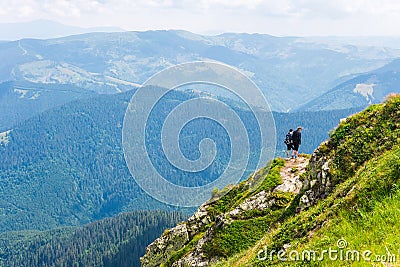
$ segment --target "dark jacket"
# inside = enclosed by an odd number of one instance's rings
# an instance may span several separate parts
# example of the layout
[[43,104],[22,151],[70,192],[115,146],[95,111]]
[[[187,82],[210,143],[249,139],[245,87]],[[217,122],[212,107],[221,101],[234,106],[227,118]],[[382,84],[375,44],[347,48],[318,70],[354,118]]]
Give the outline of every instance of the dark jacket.
[[294,144],[298,144],[301,145],[301,132],[297,130],[293,132],[292,139]]

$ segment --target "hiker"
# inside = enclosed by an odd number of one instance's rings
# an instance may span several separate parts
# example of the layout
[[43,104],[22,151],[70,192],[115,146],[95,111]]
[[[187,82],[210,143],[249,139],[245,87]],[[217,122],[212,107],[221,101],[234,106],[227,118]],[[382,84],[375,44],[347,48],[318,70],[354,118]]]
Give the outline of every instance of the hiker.
[[293,149],[293,155],[295,159],[298,158],[299,152],[298,154],[299,147],[301,144],[301,136],[302,128],[303,127],[299,126],[296,131],[294,131],[292,135]]
[[291,151],[293,148],[292,136],[293,134],[293,129],[290,129],[288,133],[286,135],[284,143],[285,143],[287,147],[286,154],[287,158],[290,158],[291,152]]

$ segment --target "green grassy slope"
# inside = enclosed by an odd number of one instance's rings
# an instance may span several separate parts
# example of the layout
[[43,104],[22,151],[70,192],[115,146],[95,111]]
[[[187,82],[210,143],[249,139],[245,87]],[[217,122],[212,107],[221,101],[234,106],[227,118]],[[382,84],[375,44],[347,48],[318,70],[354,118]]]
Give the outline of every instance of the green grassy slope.
[[[276,159],[249,179],[236,186],[227,194],[219,198],[216,191],[216,200],[206,208],[212,221],[197,233],[189,243],[177,252],[170,255],[164,266],[171,266],[179,260],[189,262],[200,259],[208,265],[223,266],[399,266],[400,262],[400,237],[398,233],[400,226],[400,96],[392,96],[383,104],[371,106],[362,112],[345,119],[330,135],[330,139],[324,143],[313,153],[306,171],[299,177],[303,182],[303,188],[298,195],[271,190],[281,183],[280,171],[282,160]],[[253,209],[242,213],[240,217],[230,220],[229,212],[250,199],[264,189],[271,200],[275,203],[266,209]],[[208,236],[203,245],[196,241],[198,236]],[[255,178],[263,182],[254,190],[250,185],[256,184]],[[337,250],[337,257],[332,251],[331,257],[324,250]],[[312,250],[316,253],[314,259]]]
[[[238,254],[217,265],[222,266],[375,266],[398,266],[400,262],[399,249],[400,237],[397,233],[400,228],[400,211],[399,207],[400,191],[399,187],[400,179],[400,97],[392,96],[384,105],[374,105],[342,122],[339,126],[331,135],[331,139],[320,147],[314,156],[316,160],[323,159],[329,162],[329,172],[333,188],[326,198],[319,199],[316,204],[297,213],[295,209],[289,209],[286,215],[279,223],[273,224],[263,237],[255,246],[248,250],[243,250]],[[338,250],[338,259],[324,255],[322,250]],[[316,259],[302,256],[302,252],[312,250],[316,252]],[[285,258],[289,261],[283,261],[279,259],[276,252],[270,257],[271,250],[283,250],[281,258]],[[291,207],[298,207],[302,193],[292,202]],[[315,175],[309,165],[309,170],[305,177]],[[352,256],[355,251],[359,252],[359,260],[356,254]],[[296,257],[296,251],[301,255]]]

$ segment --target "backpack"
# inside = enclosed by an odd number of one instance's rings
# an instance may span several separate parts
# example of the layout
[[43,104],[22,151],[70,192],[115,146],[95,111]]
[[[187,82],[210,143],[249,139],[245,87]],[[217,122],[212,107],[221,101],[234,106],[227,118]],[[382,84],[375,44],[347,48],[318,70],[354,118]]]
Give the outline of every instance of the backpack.
[[287,135],[286,133],[286,137],[284,142],[287,146],[288,145],[292,143],[292,134],[288,133]]

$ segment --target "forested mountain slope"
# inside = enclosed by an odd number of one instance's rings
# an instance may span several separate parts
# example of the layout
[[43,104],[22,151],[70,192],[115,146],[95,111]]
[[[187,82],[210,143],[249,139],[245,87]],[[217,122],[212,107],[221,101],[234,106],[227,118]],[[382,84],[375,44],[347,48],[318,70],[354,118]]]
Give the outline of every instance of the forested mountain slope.
[[355,107],[365,107],[371,104],[381,103],[383,101],[384,97],[391,93],[399,93],[399,86],[400,80],[399,76],[400,68],[400,59],[396,59],[383,67],[369,72],[358,75],[336,86],[327,92],[299,108],[298,110],[314,111],[315,110],[331,110]]
[[183,220],[185,216],[177,212],[149,211],[138,211],[130,213],[125,213],[112,218],[105,219],[79,227],[71,227],[59,228],[41,232],[35,231],[6,232],[0,234],[0,266],[9,267],[34,267],[57,266],[108,266],[133,267],[140,266],[139,257],[144,253],[146,245],[163,232],[165,228],[169,227]]
[[[75,101],[36,116],[17,125],[8,133],[7,142],[3,141],[0,145],[0,183],[0,227],[1,231],[16,230],[46,229],[66,225],[80,225],[125,211],[148,209],[174,209],[156,201],[143,192],[132,179],[125,162],[121,145],[122,126],[125,110],[133,92],[128,92],[120,94],[101,96],[94,98]],[[333,112],[312,112],[288,114],[274,113],[276,121],[278,139],[277,152],[281,153],[284,148],[283,139],[289,127],[295,127],[300,124],[304,127],[302,152],[310,152],[323,140],[327,138],[327,133],[343,118],[354,112],[353,109]],[[178,102],[192,96],[184,93],[178,93],[164,103],[169,110]],[[211,128],[200,124],[193,129],[203,136],[212,133],[217,140],[222,138]],[[196,177],[190,181],[198,183],[204,182],[204,178],[215,174],[211,173]],[[185,177],[170,174],[170,179],[181,183]],[[187,144],[189,149],[198,145],[194,139],[188,139],[193,142]],[[168,175],[169,170],[161,165]],[[162,157],[159,151],[155,156]],[[229,152],[222,149],[222,153]]]
[[8,130],[18,123],[23,121],[35,115],[50,109],[78,99],[94,97],[96,95],[94,92],[71,85],[53,84],[32,83],[25,81],[12,81],[8,82],[0,83],[0,132]]

